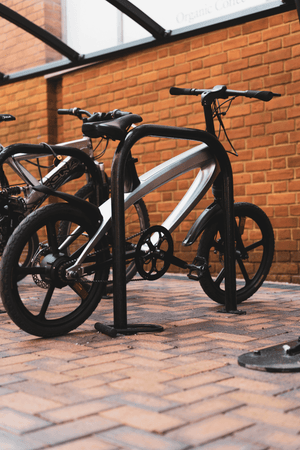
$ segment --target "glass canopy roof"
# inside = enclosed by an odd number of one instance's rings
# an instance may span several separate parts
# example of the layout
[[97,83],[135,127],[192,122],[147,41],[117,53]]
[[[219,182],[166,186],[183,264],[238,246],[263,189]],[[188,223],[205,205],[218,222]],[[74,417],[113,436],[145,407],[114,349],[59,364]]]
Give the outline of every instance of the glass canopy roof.
[[232,23],[237,19],[271,14],[278,10],[295,9],[294,0],[134,0],[46,0],[42,1],[32,0],[21,1],[13,0],[5,0],[0,3],[0,37],[1,75],[0,84],[8,83],[22,79],[66,69],[120,55],[124,51],[128,51],[175,40],[193,34],[200,34],[213,26],[224,23]]

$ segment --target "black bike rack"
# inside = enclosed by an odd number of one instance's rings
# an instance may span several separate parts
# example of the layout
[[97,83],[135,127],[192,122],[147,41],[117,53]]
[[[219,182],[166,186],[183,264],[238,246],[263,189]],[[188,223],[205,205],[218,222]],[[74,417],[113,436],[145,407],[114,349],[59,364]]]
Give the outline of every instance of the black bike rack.
[[127,316],[126,278],[125,253],[125,233],[124,210],[124,185],[126,161],[134,144],[142,138],[151,136],[158,137],[199,141],[207,145],[210,149],[221,169],[222,184],[223,192],[222,206],[225,222],[225,262],[225,307],[223,312],[237,314],[245,313],[237,310],[236,293],[235,250],[234,236],[233,185],[231,164],[224,148],[217,138],[205,131],[193,129],[148,124],[138,126],[129,132],[123,141],[119,145],[115,153],[112,165],[111,177],[112,225],[113,253],[113,299],[114,321],[113,327],[96,322],[95,328],[99,331],[113,337],[118,334],[135,334],[139,332],[146,332],[163,331],[162,326],[141,324],[127,325]]

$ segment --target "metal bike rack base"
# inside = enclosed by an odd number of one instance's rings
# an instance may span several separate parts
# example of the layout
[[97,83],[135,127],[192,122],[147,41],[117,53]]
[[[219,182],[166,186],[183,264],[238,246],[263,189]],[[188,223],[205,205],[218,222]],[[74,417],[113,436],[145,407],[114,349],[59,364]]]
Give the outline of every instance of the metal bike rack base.
[[115,325],[105,325],[100,323],[96,323],[94,328],[98,331],[111,337],[117,337],[119,334],[124,335],[131,335],[136,334],[142,332],[160,332],[164,331],[164,328],[158,325],[144,324],[140,324],[128,325],[127,323],[127,328],[123,329],[118,329],[113,326]]
[[238,357],[238,364],[243,367],[250,369],[269,372],[300,372],[300,345],[299,343],[300,339],[286,343],[244,354]]
[[233,314],[240,315],[245,315],[246,313],[246,311],[242,310],[237,310],[239,309],[233,310],[228,310],[225,308],[227,307],[223,308],[217,311],[219,313]]
[[194,129],[155,125],[140,125],[129,132],[123,141],[119,144],[114,156],[111,173],[112,226],[113,281],[113,294],[114,326],[109,326],[99,323],[95,324],[95,329],[114,338],[118,334],[134,334],[138,332],[151,332],[163,331],[162,327],[155,325],[136,324],[128,325],[127,320],[126,277],[125,242],[124,195],[125,165],[132,147],[138,140],[149,136],[199,141],[204,143],[211,149],[216,160],[221,168],[223,196],[223,204],[225,235],[225,309],[228,314],[241,314],[237,311],[236,292],[235,254],[234,231],[233,190],[232,169],[227,153],[218,139],[208,132]]

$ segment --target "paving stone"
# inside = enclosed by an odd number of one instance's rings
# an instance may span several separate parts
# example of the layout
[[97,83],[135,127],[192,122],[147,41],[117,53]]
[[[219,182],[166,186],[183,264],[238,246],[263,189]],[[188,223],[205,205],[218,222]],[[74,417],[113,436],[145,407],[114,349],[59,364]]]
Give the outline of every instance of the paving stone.
[[29,364],[21,363],[19,364],[14,364],[13,366],[7,365],[3,367],[0,367],[0,376],[6,375],[9,374],[16,374],[20,373],[21,374],[24,372],[34,370],[34,367],[30,366]]
[[204,444],[206,445],[194,448],[192,449],[195,450],[203,450],[205,447],[205,450],[266,450],[266,446],[252,443],[242,442],[238,440],[233,437],[229,437],[227,438],[223,438],[215,442],[208,444]]
[[69,370],[76,369],[82,366],[82,365],[77,363],[77,360],[76,362],[64,361],[62,359],[52,358],[42,358],[42,359],[31,361],[28,364],[32,366],[36,369],[54,373],[60,373],[66,372]]
[[279,389],[279,386],[275,384],[263,382],[246,378],[239,377],[235,377],[229,379],[220,381],[219,384],[223,385],[224,386],[230,386],[234,388],[245,389],[243,390],[252,391],[257,391],[266,392],[275,391]]
[[[251,405],[280,409],[281,410],[287,410],[291,409],[297,405],[297,402],[283,398],[279,396],[271,396],[258,394],[247,392],[236,391],[226,395],[229,397]],[[298,403],[298,404],[300,408],[300,404]]]
[[116,423],[110,420],[94,415],[68,423],[55,425],[46,428],[42,430],[27,434],[27,436],[35,440],[41,441],[45,444],[52,445],[66,442],[87,436],[116,426]]
[[182,425],[186,422],[185,421],[168,415],[163,413],[159,413],[152,411],[148,411],[144,409],[126,405],[127,406],[122,406],[106,411],[99,413],[104,417],[132,427],[155,432],[162,433]]
[[105,401],[114,403],[125,404],[136,406],[158,412],[168,410],[177,406],[178,402],[169,401],[163,398],[148,395],[144,394],[134,393],[129,392],[131,393],[119,394],[113,396],[105,398]]
[[194,374],[208,371],[225,366],[226,364],[221,362],[210,360],[202,360],[202,361],[175,367],[167,369],[164,370],[164,372],[171,374],[175,377],[180,377],[189,376]]
[[128,392],[132,391],[135,392],[142,392],[156,395],[160,395],[169,394],[170,392],[174,392],[175,388],[173,388],[154,380],[154,382],[151,378],[142,378],[138,377],[136,378],[131,378],[118,381],[109,384],[113,387],[113,388]]
[[61,402],[57,402],[41,398],[41,397],[21,392],[14,392],[0,397],[0,408],[4,407],[8,407],[18,411],[24,412],[30,414],[36,414],[48,410],[62,406]]
[[14,410],[10,408],[5,407],[0,409],[0,428],[6,431],[12,432],[16,434],[20,434],[48,426],[49,422],[46,421],[32,415],[27,414]]
[[[76,404],[69,406],[54,409],[40,413],[40,416],[49,421],[54,423],[58,423],[67,422],[72,420],[76,420],[83,417],[95,414],[101,411],[114,407],[114,403],[105,401],[96,400],[84,403]],[[117,401],[115,403],[117,406]]]
[[220,332],[216,332],[218,333],[210,333],[205,336],[214,339],[218,339],[227,341],[240,342],[248,342],[256,339],[248,336],[232,334]]
[[95,436],[96,437],[93,437],[81,439],[64,444],[52,447],[50,448],[53,450],[117,450],[117,448],[114,444],[110,444],[106,442],[104,442],[99,438]]
[[102,433],[98,436],[107,441],[115,444],[121,447],[125,445],[132,450],[184,450],[188,447],[186,445],[175,440],[170,439],[166,437],[161,436],[141,430],[135,429],[125,426],[106,432]]
[[224,415],[216,415],[215,417],[182,427],[175,431],[168,433],[167,436],[175,440],[191,445],[195,445],[204,444],[216,439],[227,436],[239,430],[252,426],[254,423],[247,420],[228,417]]
[[235,437],[237,440],[241,439],[245,442],[253,443],[257,445],[265,445],[267,449],[286,450],[299,450],[300,446],[300,438],[299,434],[289,433],[290,430],[286,430],[278,429],[273,426],[261,424],[257,424],[252,428],[246,429],[240,432],[236,433]]
[[14,434],[9,433],[5,431],[0,431],[0,438],[1,450],[35,450],[40,449],[44,447],[42,443],[23,435],[24,436],[18,436]]
[[283,413],[279,411],[270,410],[265,408],[261,408],[249,406],[244,406],[236,411],[236,414],[250,419],[254,419],[259,417],[259,420],[267,424],[272,425],[276,427],[282,427],[282,428],[294,430],[298,432],[300,429],[300,417],[296,416],[297,415]]
[[34,370],[27,373],[27,378],[31,379],[45,383],[53,384],[54,385],[64,383],[66,382],[74,379],[74,377],[59,373],[53,373],[53,371],[39,370]]
[[10,374],[8,374],[0,376],[0,386],[4,386],[17,382],[21,381],[25,379],[23,376]]
[[68,371],[67,374],[71,377],[75,378],[76,377],[84,378],[85,377],[89,377],[107,372],[122,370],[126,369],[126,367],[130,367],[125,362],[123,363],[114,362],[110,363],[107,363],[95,365],[84,367],[81,368]]
[[195,387],[208,384],[226,379],[231,378],[231,376],[216,370],[198,374],[182,378],[168,381],[168,384],[176,387],[179,389],[186,389]]
[[159,370],[159,371],[167,368],[174,367],[174,363],[173,359],[155,360],[155,362],[153,362],[153,360],[143,357],[136,356],[132,356],[132,357],[128,355],[126,359],[123,362],[131,366],[139,366],[145,369],[149,368],[152,369],[155,365],[155,369]]
[[27,354],[23,354],[0,359],[0,368],[2,368],[5,366],[11,366],[15,364],[20,364],[24,363],[41,358],[41,357],[34,353],[25,353]]
[[68,387],[69,389],[83,391],[90,388],[97,387],[105,385],[110,381],[101,374],[102,375],[97,375],[92,377],[80,378],[75,377],[77,378],[75,379],[77,380],[66,383],[64,383],[64,386]]
[[168,414],[177,417],[179,417],[186,421],[191,422],[195,422],[201,419],[207,418],[217,414],[223,413],[234,410],[244,404],[240,401],[235,401],[229,398],[228,399],[228,395],[222,395],[216,398],[212,398],[191,404],[185,405],[180,407],[174,408],[168,412]]
[[167,359],[172,359],[172,355],[169,354],[164,352],[159,351],[155,351],[149,350],[142,348],[137,348],[133,347],[130,351],[131,355],[132,353],[139,356],[140,356],[149,360],[157,360],[159,361]]
[[25,392],[32,395],[36,395],[46,399],[67,404],[77,403],[81,401],[86,401],[93,397],[82,392],[78,392],[78,390],[71,389],[64,385],[53,385],[46,383],[31,380],[17,383],[10,385],[10,389],[16,392]]
[[207,398],[213,397],[217,395],[223,394],[228,391],[221,386],[214,384],[210,384],[212,385],[207,385],[181,391],[172,394],[166,395],[163,397],[169,400],[187,404],[191,403]]

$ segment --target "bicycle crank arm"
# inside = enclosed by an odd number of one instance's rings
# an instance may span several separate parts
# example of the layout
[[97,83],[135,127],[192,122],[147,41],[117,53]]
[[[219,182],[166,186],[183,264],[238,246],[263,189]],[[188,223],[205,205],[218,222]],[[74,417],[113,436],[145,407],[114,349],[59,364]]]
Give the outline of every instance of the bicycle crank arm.
[[172,264],[176,266],[184,269],[189,268],[189,264],[185,261],[173,255],[172,254],[169,260],[170,264]]

